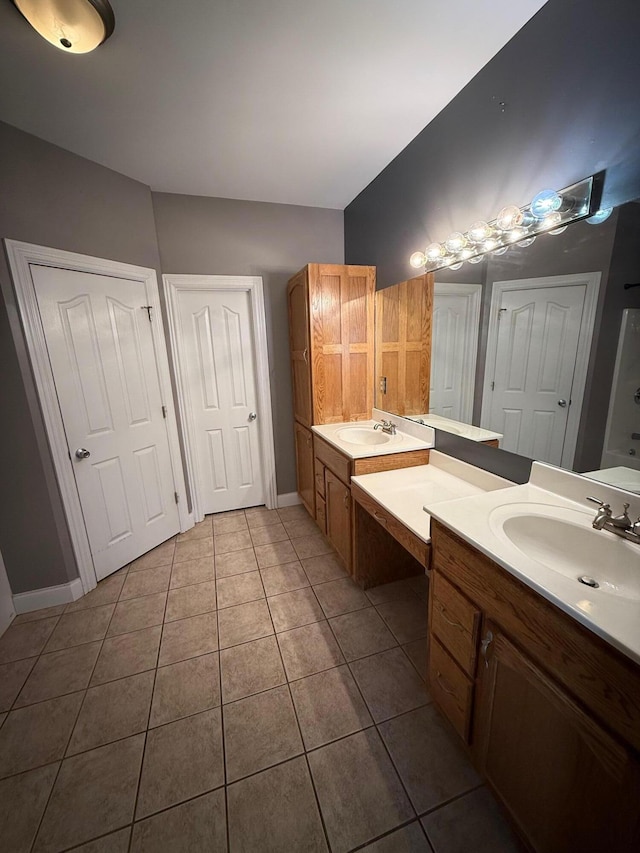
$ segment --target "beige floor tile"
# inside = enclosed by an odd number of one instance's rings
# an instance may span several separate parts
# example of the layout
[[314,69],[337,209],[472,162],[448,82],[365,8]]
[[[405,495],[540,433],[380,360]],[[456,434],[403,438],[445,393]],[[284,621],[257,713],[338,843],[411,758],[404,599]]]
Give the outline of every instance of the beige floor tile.
[[216,586],[215,581],[211,580],[202,583],[171,589],[168,594],[165,616],[165,622],[174,621],[192,616],[198,615],[215,610],[217,605],[216,598]]
[[211,790],[224,784],[224,776],[221,719],[221,710],[216,708],[148,731],[136,813],[136,818],[144,817]]
[[149,671],[88,689],[66,755],[73,755],[134,734],[146,730],[148,721],[154,682],[154,671]]
[[482,787],[436,810],[422,819],[422,823],[436,853],[463,853],[471,849],[476,853],[519,853],[523,848],[517,841],[491,794],[486,788]]
[[302,560],[322,555],[334,553],[334,549],[328,540],[322,534],[305,536],[291,540],[291,542],[299,559]]
[[129,566],[129,570],[132,572],[149,569],[171,564],[173,560],[176,542],[172,539],[160,545],[133,561]]
[[0,712],[10,710],[14,702],[38,658],[34,657],[0,665]]
[[417,812],[421,814],[436,807],[442,803],[479,785],[480,780],[462,749],[433,705],[424,707],[379,724],[379,729]]
[[291,539],[295,539],[303,537],[318,535],[321,531],[314,519],[309,516],[306,517],[282,522],[288,535]]
[[19,709],[11,712],[0,730],[0,778],[24,771],[62,759],[83,698],[83,693],[79,692]]
[[240,511],[229,514],[223,514],[219,516],[213,516],[213,531],[214,537],[242,531],[246,531],[248,527],[244,512]]
[[374,724],[348,667],[344,665],[315,674],[291,683],[290,687],[306,749],[310,750]]
[[38,660],[17,699],[15,708],[85,689],[88,685],[102,644],[98,641],[42,655]]
[[304,589],[296,590],[271,597],[267,600],[276,632],[281,632],[323,620],[325,615],[314,594],[313,590],[309,587]]
[[217,579],[245,572],[254,571],[258,568],[255,553],[253,548],[248,549],[215,556],[215,571]]
[[348,574],[338,558],[333,554],[329,553],[315,557],[306,558],[300,561],[311,584],[313,585],[338,579],[348,577]]
[[35,622],[18,625],[11,625],[0,638],[0,664],[24,659],[36,656],[41,652],[58,622],[60,617],[53,617]]
[[216,535],[214,545],[215,554],[223,554],[250,548],[253,544],[248,529],[240,531]]
[[344,663],[344,658],[327,622],[319,622],[278,634],[277,637],[285,667],[288,680],[292,681],[339,665]]
[[167,597],[167,592],[161,592],[145,596],[121,601],[117,604],[107,632],[107,637],[128,633],[161,624],[163,622]]
[[122,827],[132,820],[138,780],[144,745],[144,735],[141,734],[65,759],[60,770],[37,837],[34,849],[38,853],[53,853],[82,843]]
[[60,618],[45,647],[44,652],[50,652],[103,639],[105,635],[115,608],[115,604],[108,604],[81,611],[65,614]]
[[22,774],[0,782],[0,847],[8,853],[29,853],[58,771],[59,763],[54,763]]
[[327,618],[371,606],[369,600],[361,588],[348,577],[316,585],[314,591]]
[[282,853],[286,851],[304,851],[308,853],[319,853],[327,851],[326,843],[309,773],[305,759],[301,757],[287,762],[230,785],[228,789],[228,819],[231,850],[246,853],[257,850],[261,853]]
[[248,642],[274,633],[270,612],[265,599],[255,601],[218,611],[218,624],[221,649]]
[[375,607],[400,644],[426,637],[428,632],[427,623],[428,610],[426,601],[414,597],[385,602]]
[[371,728],[311,752],[308,757],[332,852],[343,853],[380,835],[391,830],[415,816],[414,812],[376,730]]
[[412,585],[413,578],[409,578],[402,580],[376,586],[366,590],[366,595],[375,606],[384,602],[407,598],[411,598],[417,594]]
[[280,523],[280,517],[277,510],[269,510],[264,507],[246,509],[245,513],[247,522],[250,529],[255,529]]
[[67,605],[65,612],[69,614],[75,612],[89,609],[109,604],[115,603],[118,599],[127,576],[127,572],[119,572],[99,582],[96,588],[75,601]]
[[36,621],[56,616],[60,616],[64,612],[68,605],[66,604],[59,605],[45,608],[43,608],[26,613],[20,614],[15,617],[11,624],[14,625],[18,625]]
[[335,617],[330,620],[331,627],[347,660],[350,661],[391,648],[397,644],[395,639],[373,607],[372,607]]
[[188,659],[162,668],[157,669],[149,727],[155,727],[220,705],[219,656],[217,652]]
[[216,612],[204,614],[164,624],[158,665],[162,666],[214,651],[218,650],[217,623]]
[[213,534],[212,522],[211,517],[206,517],[203,521],[196,523],[191,529],[184,533],[179,534],[176,539],[177,543],[203,538],[211,537]]
[[128,853],[129,847],[129,841],[132,828],[128,826],[123,829],[89,842],[78,847],[73,848],[73,853]]
[[281,541],[287,541],[289,536],[283,525],[279,522],[266,526],[251,529],[251,539],[253,546],[256,546],[275,543]]
[[171,808],[159,814],[136,823],[133,830],[131,853],[159,853],[159,851],[183,851],[189,853],[221,852],[227,850],[225,794],[222,788]]
[[220,578],[217,583],[217,600],[218,608],[222,609],[266,597],[259,571],[254,571]]
[[225,706],[224,713],[224,733],[227,782],[232,782],[303,753],[303,745],[288,687],[284,685],[259,694],[251,696]]
[[286,679],[275,637],[271,636],[220,651],[220,660],[223,703],[228,703],[285,683]]
[[283,541],[259,546],[255,547],[255,552],[259,567],[264,568],[275,565],[280,565],[293,562],[298,559],[293,547],[290,541]]
[[422,706],[431,701],[426,686],[405,654],[400,648],[394,648],[387,651],[352,662],[350,667],[372,715],[376,723]]
[[423,680],[427,682],[427,639],[423,638],[401,646],[402,647]]
[[213,581],[215,576],[214,567],[214,560],[213,556],[210,556],[202,558],[178,563],[173,565],[170,584],[170,589],[174,589],[206,582]]
[[[435,853],[427,840],[419,822],[416,821],[395,831],[381,839],[361,849],[361,853]],[[464,848],[466,853],[470,850],[476,851],[472,844],[469,848]]]
[[165,592],[168,589],[171,572],[171,566],[160,566],[162,567],[153,568],[135,572],[130,572],[125,581],[120,597],[120,601],[146,596],[161,592]]
[[160,626],[155,626],[144,630],[106,639],[101,650],[91,682],[92,686],[121,678],[155,668],[158,657],[158,652],[162,630]]
[[293,506],[280,508],[277,511],[282,522],[310,518],[310,515],[302,504],[298,504]]
[[310,586],[309,581],[300,563],[296,562],[271,567],[261,570],[261,575],[266,594],[270,596],[279,594]]
[[184,541],[176,544],[174,559],[175,563],[198,559],[213,555],[214,551],[213,542],[213,536],[200,539],[196,539],[189,541]]

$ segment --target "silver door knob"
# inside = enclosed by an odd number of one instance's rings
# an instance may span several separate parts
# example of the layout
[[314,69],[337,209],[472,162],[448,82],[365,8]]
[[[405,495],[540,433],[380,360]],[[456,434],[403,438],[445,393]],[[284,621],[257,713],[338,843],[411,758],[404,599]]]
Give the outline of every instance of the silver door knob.
[[84,448],[80,448],[75,451],[75,455],[77,459],[81,460],[90,457],[90,451]]
[[248,417],[249,421],[255,421],[257,418],[257,413],[255,412],[251,412]]
[[559,400],[558,401],[558,406],[563,408],[567,406],[567,402],[565,399],[561,399]]

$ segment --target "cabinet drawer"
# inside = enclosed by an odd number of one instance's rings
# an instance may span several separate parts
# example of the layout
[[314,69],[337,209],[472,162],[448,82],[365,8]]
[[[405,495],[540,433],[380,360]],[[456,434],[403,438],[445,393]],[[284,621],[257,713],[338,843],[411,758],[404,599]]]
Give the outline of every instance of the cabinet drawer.
[[316,522],[325,536],[327,531],[326,518],[326,506],[324,498],[316,491]]
[[315,487],[316,493],[320,495],[323,499],[325,496],[325,489],[324,466],[317,455],[314,461],[315,479]]
[[474,677],[477,647],[481,616],[481,612],[437,571],[432,575],[431,629],[438,637],[447,650],[469,676]]
[[463,740],[468,744],[473,693],[473,682],[467,678],[454,661],[432,634],[429,643],[429,679],[431,692],[435,700]]
[[351,460],[332,447],[322,439],[315,435],[314,438],[315,454],[318,460],[328,468],[346,485],[350,484],[351,472]]

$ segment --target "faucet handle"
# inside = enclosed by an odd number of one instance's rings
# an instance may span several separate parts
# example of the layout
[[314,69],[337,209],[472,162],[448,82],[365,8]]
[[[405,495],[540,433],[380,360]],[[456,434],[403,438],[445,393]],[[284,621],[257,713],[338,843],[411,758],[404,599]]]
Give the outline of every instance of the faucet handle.
[[606,502],[596,497],[591,496],[587,496],[586,499],[587,500],[594,503],[598,504],[599,506],[603,508],[610,507],[610,505]]

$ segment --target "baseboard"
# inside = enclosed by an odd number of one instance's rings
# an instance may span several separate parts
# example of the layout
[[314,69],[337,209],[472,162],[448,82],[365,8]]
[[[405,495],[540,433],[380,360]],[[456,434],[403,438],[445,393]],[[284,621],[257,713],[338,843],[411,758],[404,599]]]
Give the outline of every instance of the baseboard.
[[279,494],[277,497],[277,507],[282,508],[297,505],[302,503],[298,493],[296,492],[291,492],[289,493]]
[[74,601],[84,594],[82,583],[79,577],[67,583],[46,588],[15,594],[13,596],[13,603],[17,615]]

